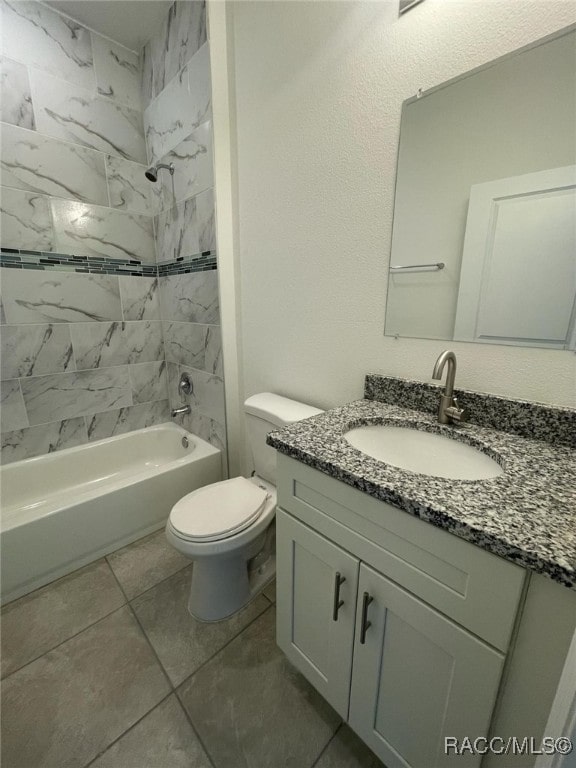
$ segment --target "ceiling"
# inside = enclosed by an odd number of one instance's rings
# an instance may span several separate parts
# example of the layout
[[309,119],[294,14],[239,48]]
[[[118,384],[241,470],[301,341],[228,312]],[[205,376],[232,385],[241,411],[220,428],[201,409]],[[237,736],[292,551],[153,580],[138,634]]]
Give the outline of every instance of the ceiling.
[[137,53],[159,28],[173,0],[44,0],[45,4],[66,14],[91,29],[120,43]]

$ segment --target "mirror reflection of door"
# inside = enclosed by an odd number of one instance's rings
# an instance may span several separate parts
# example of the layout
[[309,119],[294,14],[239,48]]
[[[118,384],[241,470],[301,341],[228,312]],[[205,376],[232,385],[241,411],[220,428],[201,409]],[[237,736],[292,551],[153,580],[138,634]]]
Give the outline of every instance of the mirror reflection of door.
[[473,185],[471,191],[463,253],[454,332],[454,340],[574,349],[576,345],[576,165]]
[[[573,194],[554,191],[559,182],[536,175],[576,165],[576,25],[405,101],[402,111],[387,299],[385,333],[392,336],[475,341],[485,343],[545,347],[559,350],[573,348],[574,256],[570,259],[570,239],[575,233],[568,223],[576,217]],[[472,220],[468,218],[471,190],[504,179],[526,179],[534,174],[535,189],[495,191],[495,225],[487,275],[484,271],[487,262],[482,252],[480,266],[470,267],[471,255],[463,255]],[[461,286],[474,307],[465,312],[466,302],[459,296]],[[442,270],[421,266],[442,262]],[[475,288],[467,281],[477,279]]]

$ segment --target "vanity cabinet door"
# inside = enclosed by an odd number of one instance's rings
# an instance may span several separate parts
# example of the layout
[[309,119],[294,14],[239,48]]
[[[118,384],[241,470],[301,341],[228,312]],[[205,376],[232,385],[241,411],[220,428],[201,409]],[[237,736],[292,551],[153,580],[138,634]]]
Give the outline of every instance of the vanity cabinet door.
[[348,713],[359,561],[337,546],[279,509],[277,515],[277,643],[292,663],[314,686],[345,720]]
[[471,738],[487,736],[504,660],[503,655],[363,563],[360,570],[349,724],[389,768],[431,768],[455,765],[461,768],[480,765],[481,755],[445,756],[444,737]]

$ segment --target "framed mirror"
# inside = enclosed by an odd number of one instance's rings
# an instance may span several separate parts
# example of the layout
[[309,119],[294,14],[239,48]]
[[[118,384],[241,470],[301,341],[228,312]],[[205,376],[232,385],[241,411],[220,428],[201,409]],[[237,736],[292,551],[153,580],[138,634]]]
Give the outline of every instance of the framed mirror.
[[576,350],[576,27],[572,27],[404,102],[402,111],[385,331],[386,335],[568,349]]

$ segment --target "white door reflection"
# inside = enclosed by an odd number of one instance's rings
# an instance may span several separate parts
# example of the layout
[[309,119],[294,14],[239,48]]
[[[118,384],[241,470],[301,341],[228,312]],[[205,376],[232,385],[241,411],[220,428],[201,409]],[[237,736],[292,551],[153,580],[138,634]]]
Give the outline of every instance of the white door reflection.
[[576,165],[487,182],[472,186],[465,235],[454,334],[454,340],[572,349],[576,348]]

